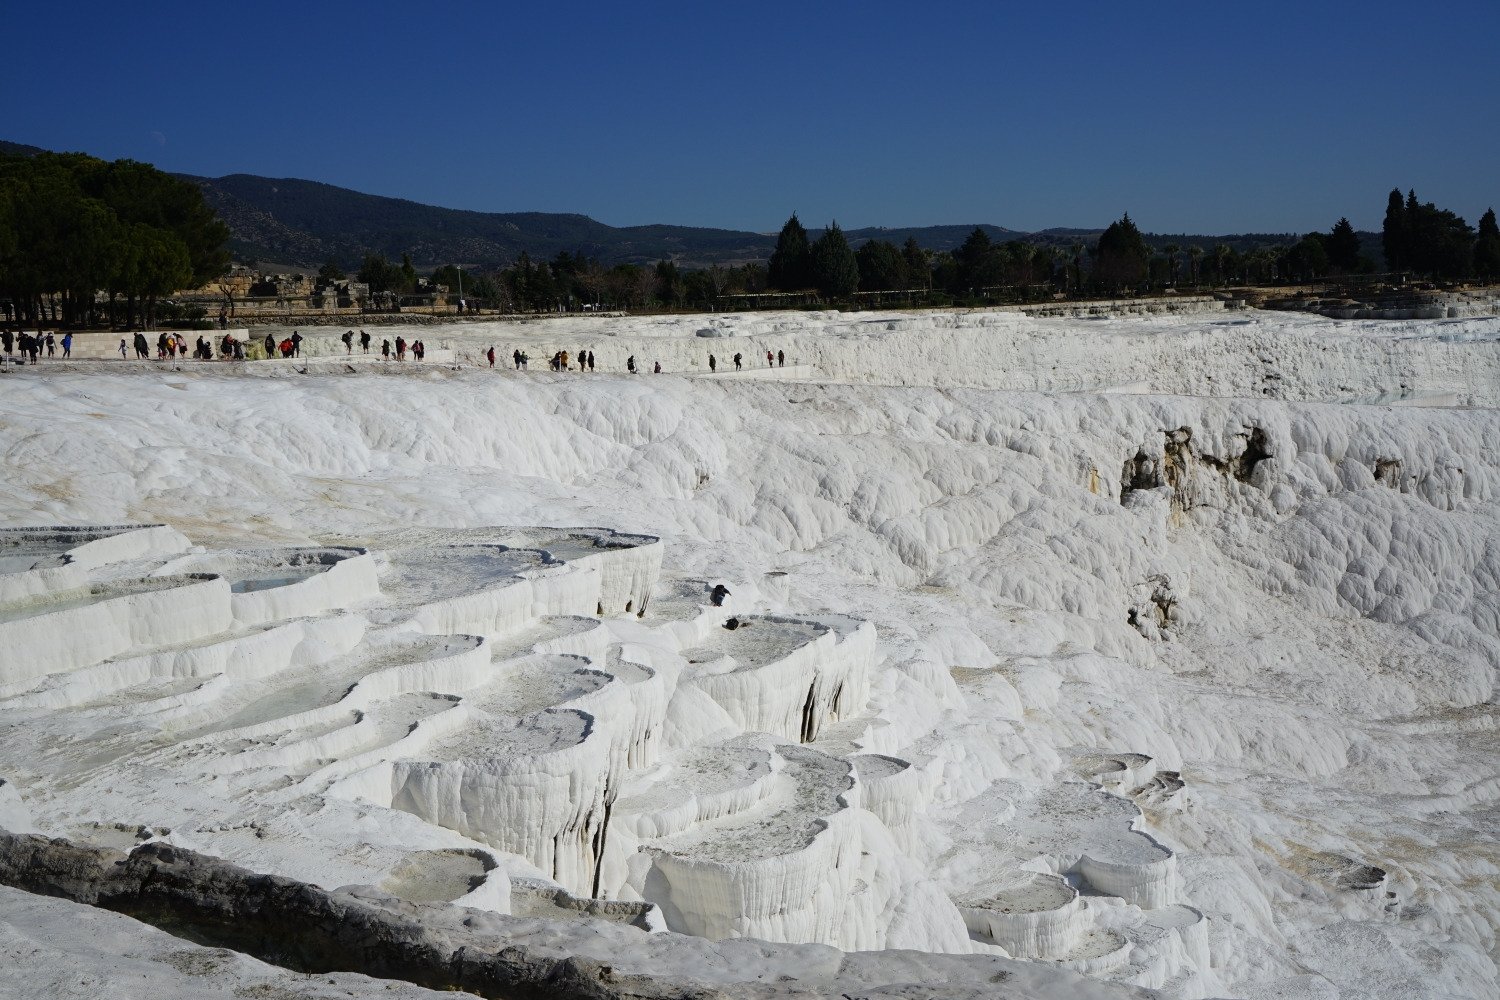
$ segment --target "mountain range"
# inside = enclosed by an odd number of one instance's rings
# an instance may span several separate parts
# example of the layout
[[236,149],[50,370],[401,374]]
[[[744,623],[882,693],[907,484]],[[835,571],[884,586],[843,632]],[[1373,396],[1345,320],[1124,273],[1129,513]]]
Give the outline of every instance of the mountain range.
[[[423,205],[410,200],[373,195],[314,181],[235,174],[216,178],[176,175],[199,185],[207,201],[233,230],[230,247],[238,260],[266,269],[313,269],[332,256],[346,269],[356,268],[365,254],[375,252],[397,261],[406,252],[420,270],[455,262],[478,269],[506,265],[524,251],[536,259],[551,258],[561,251],[596,256],[607,265],[624,262],[642,264],[669,258],[685,269],[766,261],[775,246],[777,234],[660,224],[617,228],[580,214],[528,212],[490,213]],[[925,248],[941,251],[957,249],[976,226],[972,224],[845,230],[854,247],[875,238],[900,244],[912,236]],[[1295,233],[1226,235],[1146,234],[1147,243],[1209,246],[1222,241],[1242,251],[1296,241]],[[990,224],[980,224],[993,241],[1020,239],[1064,248],[1096,240],[1103,229],[1059,228],[1026,233]],[[44,151],[38,147],[0,141],[0,152],[33,155]],[[1379,235],[1361,232],[1364,252],[1378,258]],[[809,228],[809,236],[815,239],[823,230]]]

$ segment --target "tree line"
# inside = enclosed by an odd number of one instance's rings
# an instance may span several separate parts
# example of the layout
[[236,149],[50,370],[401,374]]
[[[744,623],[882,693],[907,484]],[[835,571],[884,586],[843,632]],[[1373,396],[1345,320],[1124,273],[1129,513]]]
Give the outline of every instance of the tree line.
[[223,274],[228,269],[230,230],[204,202],[200,188],[148,165],[127,159],[108,162],[81,154],[40,153],[34,156],[0,155],[0,300],[7,322],[133,325],[155,326],[160,300],[183,288],[197,287]]
[[[735,296],[787,291],[839,302],[866,292],[928,304],[1014,300],[1064,293],[1080,297],[1157,289],[1300,281],[1376,271],[1347,218],[1290,243],[1241,252],[1226,244],[1151,247],[1127,213],[1092,242],[1062,247],[1019,240],[995,241],[979,226],[953,251],[933,251],[909,237],[903,245],[872,239],[854,250],[836,221],[813,240],[795,212],[782,227],[768,263],[686,270],[672,261],[606,266],[596,257],[564,251],[540,261],[523,252],[508,267],[470,270],[447,264],[427,279],[492,308],[528,311],[593,308],[722,308]],[[149,326],[176,308],[161,301],[179,290],[200,287],[228,270],[230,230],[204,201],[200,187],[133,160],[108,162],[80,154],[41,153],[34,156],[0,155],[0,302],[6,322]],[[1394,189],[1388,199],[1381,244],[1387,270],[1442,280],[1500,280],[1500,232],[1493,209],[1486,212],[1475,229],[1454,213]],[[422,281],[407,253],[399,264],[370,252],[356,274],[375,294],[416,294]],[[346,277],[332,258],[318,272],[325,282]]]

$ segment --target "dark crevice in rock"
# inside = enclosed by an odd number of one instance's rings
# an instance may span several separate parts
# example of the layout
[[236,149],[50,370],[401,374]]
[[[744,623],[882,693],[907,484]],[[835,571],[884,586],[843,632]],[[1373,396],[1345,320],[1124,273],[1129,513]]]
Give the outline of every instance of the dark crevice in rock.
[[116,850],[89,848],[40,836],[0,834],[0,884],[120,912],[204,946],[232,949],[298,972],[319,973],[343,971],[411,982],[434,990],[462,990],[498,1000],[559,1000],[563,998],[685,998],[723,995],[698,983],[616,974],[610,965],[578,956],[554,957],[525,946],[508,945],[499,933],[462,933],[448,904],[412,904],[387,895],[363,896],[245,870],[224,861],[160,843],[143,844],[128,855]]

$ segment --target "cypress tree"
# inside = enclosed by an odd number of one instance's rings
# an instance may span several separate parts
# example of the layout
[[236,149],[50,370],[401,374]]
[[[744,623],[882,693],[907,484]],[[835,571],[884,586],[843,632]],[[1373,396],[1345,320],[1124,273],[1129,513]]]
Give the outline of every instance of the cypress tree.
[[768,261],[768,284],[779,291],[795,291],[811,287],[814,283],[811,262],[811,254],[806,232],[795,212],[781,230],[776,247]]
[[1492,282],[1500,277],[1500,227],[1497,223],[1495,211],[1491,207],[1481,218],[1478,228],[1478,236],[1474,250],[1474,263],[1476,272],[1486,280]]
[[858,289],[860,279],[859,264],[842,231],[834,220],[812,247],[811,260],[817,287],[821,295],[830,298],[845,298]]
[[1387,271],[1398,271],[1408,267],[1406,207],[1399,189],[1393,189],[1389,196],[1382,232],[1382,246],[1385,257]]
[[1324,241],[1329,263],[1335,268],[1346,273],[1353,273],[1358,265],[1360,241],[1352,226],[1346,218],[1342,218],[1332,228],[1330,235]]

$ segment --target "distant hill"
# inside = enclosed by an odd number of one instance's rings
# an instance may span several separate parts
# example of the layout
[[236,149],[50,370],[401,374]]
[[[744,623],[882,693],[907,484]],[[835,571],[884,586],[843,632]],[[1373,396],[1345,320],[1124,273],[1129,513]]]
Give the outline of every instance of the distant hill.
[[274,179],[242,174],[212,179],[180,175],[199,184],[207,200],[235,232],[231,247],[240,257],[313,266],[333,255],[350,268],[371,250],[398,260],[402,252],[408,252],[419,267],[457,262],[476,265],[509,263],[523,250],[538,258],[549,258],[564,250],[598,257],[607,264],[622,262],[644,263],[669,258],[688,268],[766,259],[774,245],[774,236],[728,230],[665,225],[611,227],[583,215],[554,213],[485,213],[422,205],[412,201],[365,194],[330,185],[298,179]]
[[16,155],[33,156],[39,153],[46,152],[43,148],[20,143],[16,143],[0,140],[0,153]]
[[[423,205],[409,200],[372,195],[314,181],[236,174],[218,178],[178,175],[201,186],[206,199],[232,229],[230,247],[240,258],[272,266],[314,269],[332,255],[347,269],[357,268],[365,253],[376,252],[398,261],[404,251],[423,269],[454,262],[476,267],[507,265],[523,251],[545,260],[564,250],[599,257],[607,266],[622,262],[643,264],[669,258],[685,269],[766,261],[775,246],[776,234],[668,225],[613,227],[583,215],[539,212],[485,213]],[[975,223],[906,228],[870,227],[845,231],[855,248],[874,238],[900,245],[912,236],[925,248],[940,251],[956,250],[973,230]],[[1296,234],[1184,235],[1147,233],[1146,242],[1158,248],[1170,242],[1209,248],[1221,241],[1244,253],[1262,246],[1295,243]],[[1103,229],[1055,228],[1030,233],[982,223],[981,227],[996,243],[1016,239],[1063,248],[1095,242]],[[1379,234],[1361,232],[1362,251],[1383,267]],[[0,141],[0,152],[27,155],[45,152],[40,147]],[[814,239],[824,230],[809,229]]]

